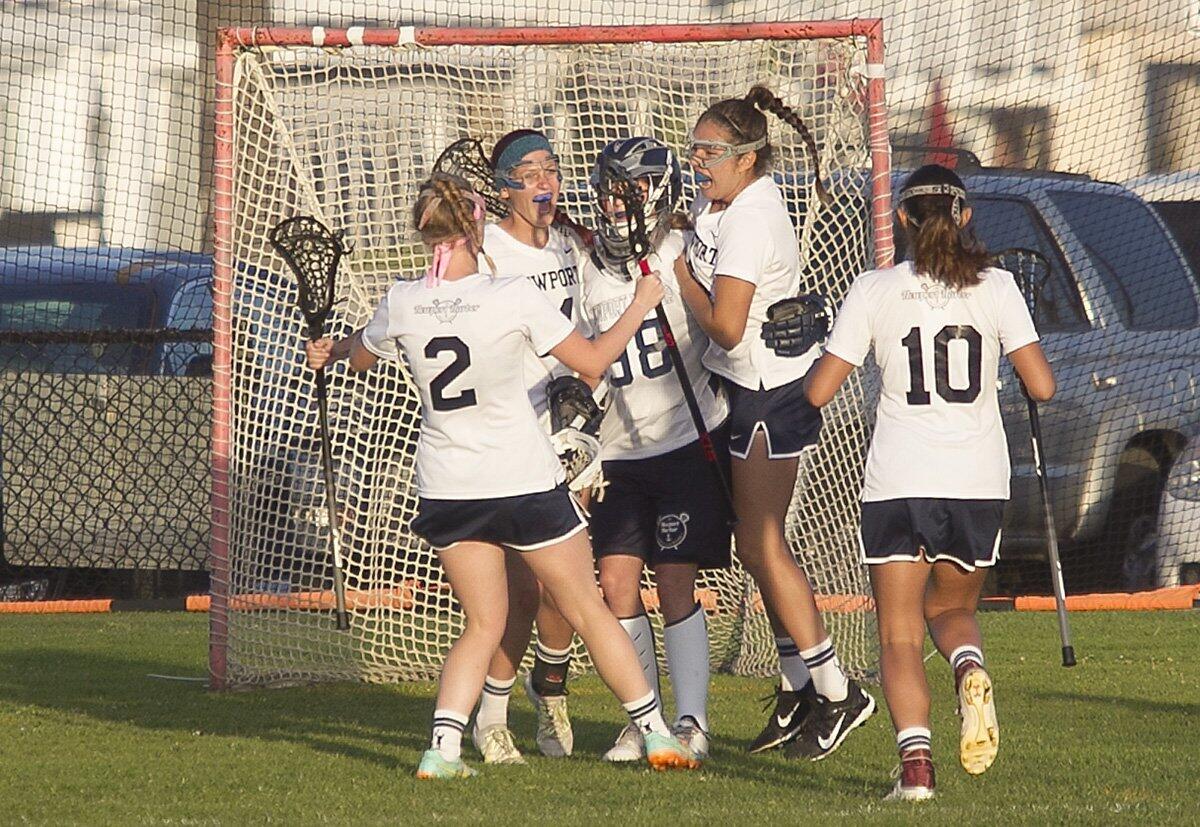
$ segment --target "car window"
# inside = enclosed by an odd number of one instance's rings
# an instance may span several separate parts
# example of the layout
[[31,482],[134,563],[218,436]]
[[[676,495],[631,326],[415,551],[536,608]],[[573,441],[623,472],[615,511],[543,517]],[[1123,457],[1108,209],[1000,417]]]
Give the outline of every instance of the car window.
[[1034,315],[1038,330],[1043,333],[1086,329],[1090,327],[1074,276],[1067,266],[1059,248],[1042,221],[1038,212],[1028,200],[1022,198],[980,195],[972,195],[970,200],[973,210],[971,227],[990,252],[996,252],[1015,247],[1037,250],[1050,262],[1051,272],[1039,293]]
[[1109,194],[1057,190],[1050,193],[1051,198],[1082,243],[1086,252],[1104,281],[1125,323],[1133,328],[1149,330],[1189,329],[1197,324],[1197,309],[1192,277],[1149,208],[1135,198]]
[[[148,327],[153,316],[153,294],[144,285],[82,284],[37,284],[0,286],[0,331],[45,332],[114,330]],[[124,343],[100,344],[80,341],[38,344],[23,343],[18,341],[0,343],[0,370],[56,373],[127,374],[137,372],[146,363],[146,348]]]
[[[182,330],[211,330],[213,307],[210,279],[204,278],[188,281],[180,287],[172,303],[167,320],[167,327]],[[212,344],[205,342],[168,342],[163,345],[163,374],[171,375],[211,376]]]

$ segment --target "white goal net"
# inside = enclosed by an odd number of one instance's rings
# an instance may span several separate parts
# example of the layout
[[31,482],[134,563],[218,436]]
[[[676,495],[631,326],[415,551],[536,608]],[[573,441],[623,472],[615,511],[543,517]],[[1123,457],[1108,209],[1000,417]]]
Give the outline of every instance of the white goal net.
[[[878,36],[867,21],[800,26],[670,27],[638,30],[530,29],[517,38],[504,30],[460,32],[451,29],[406,31],[242,30],[226,32],[218,61],[214,467],[213,672],[218,686],[340,679],[395,680],[434,677],[462,619],[430,549],[407,530],[417,504],[411,478],[419,418],[418,396],[402,366],[385,362],[367,374],[351,375],[341,365],[329,371],[332,444],[352,630],[335,630],[328,532],[312,374],[302,366],[304,323],[297,309],[293,277],[268,244],[267,233],[280,220],[302,212],[344,231],[352,252],[342,260],[330,333],[340,338],[364,324],[391,281],[422,273],[427,262],[407,218],[418,187],[442,149],[463,135],[479,138],[488,147],[511,128],[534,127],[546,131],[565,165],[564,202],[575,217],[591,222],[586,174],[602,145],[621,136],[652,135],[679,149],[696,118],[710,104],[764,82],[798,112],[816,137],[822,177],[834,198],[827,207],[816,196],[813,165],[798,135],[770,116],[776,175],[792,212],[810,290],[827,293],[837,305],[855,274],[890,255],[890,238],[876,216],[887,216],[887,157]],[[821,447],[804,460],[788,525],[789,541],[812,580],[844,664],[858,676],[874,669],[873,618],[857,547],[858,493],[866,435],[864,391],[856,379],[827,411]],[[758,592],[740,567],[704,575],[700,597],[708,613],[715,667],[747,675],[773,672],[778,662]],[[654,609],[653,582],[646,579],[646,597]]]

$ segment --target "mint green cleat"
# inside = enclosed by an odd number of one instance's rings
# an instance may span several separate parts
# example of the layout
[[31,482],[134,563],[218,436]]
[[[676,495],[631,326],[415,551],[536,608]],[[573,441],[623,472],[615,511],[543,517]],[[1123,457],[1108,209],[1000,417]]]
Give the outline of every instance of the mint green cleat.
[[478,773],[465,764],[461,759],[457,761],[447,761],[436,749],[428,749],[423,754],[415,776],[419,779],[431,779],[444,780],[474,777]]
[[647,760],[655,770],[662,771],[669,769],[698,769],[701,764],[691,749],[680,742],[676,737],[649,732],[644,734],[644,741]]

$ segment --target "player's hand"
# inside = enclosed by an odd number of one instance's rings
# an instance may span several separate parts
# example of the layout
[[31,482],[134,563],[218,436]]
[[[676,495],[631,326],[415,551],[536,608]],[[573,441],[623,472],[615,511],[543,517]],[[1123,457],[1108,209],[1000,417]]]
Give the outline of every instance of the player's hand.
[[634,301],[648,311],[660,304],[666,293],[658,271],[654,271],[636,280]]
[[802,356],[829,334],[829,318],[825,296],[810,294],[781,300],[771,305],[767,310],[768,319],[762,326],[761,337],[769,348],[778,355],[786,357]]
[[326,337],[313,341],[307,342],[305,347],[308,365],[313,370],[319,370],[328,364],[330,360],[333,346],[333,339]]

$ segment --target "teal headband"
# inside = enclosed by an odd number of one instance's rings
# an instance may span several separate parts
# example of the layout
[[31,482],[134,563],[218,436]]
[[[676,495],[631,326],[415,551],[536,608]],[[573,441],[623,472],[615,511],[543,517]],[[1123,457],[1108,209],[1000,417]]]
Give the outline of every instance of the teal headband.
[[508,174],[514,166],[518,164],[524,156],[532,152],[542,150],[553,154],[552,148],[548,140],[540,134],[527,134],[516,139],[506,146],[499,157],[495,171],[495,182],[497,189],[505,187],[517,189],[524,188],[521,183],[509,179]]

